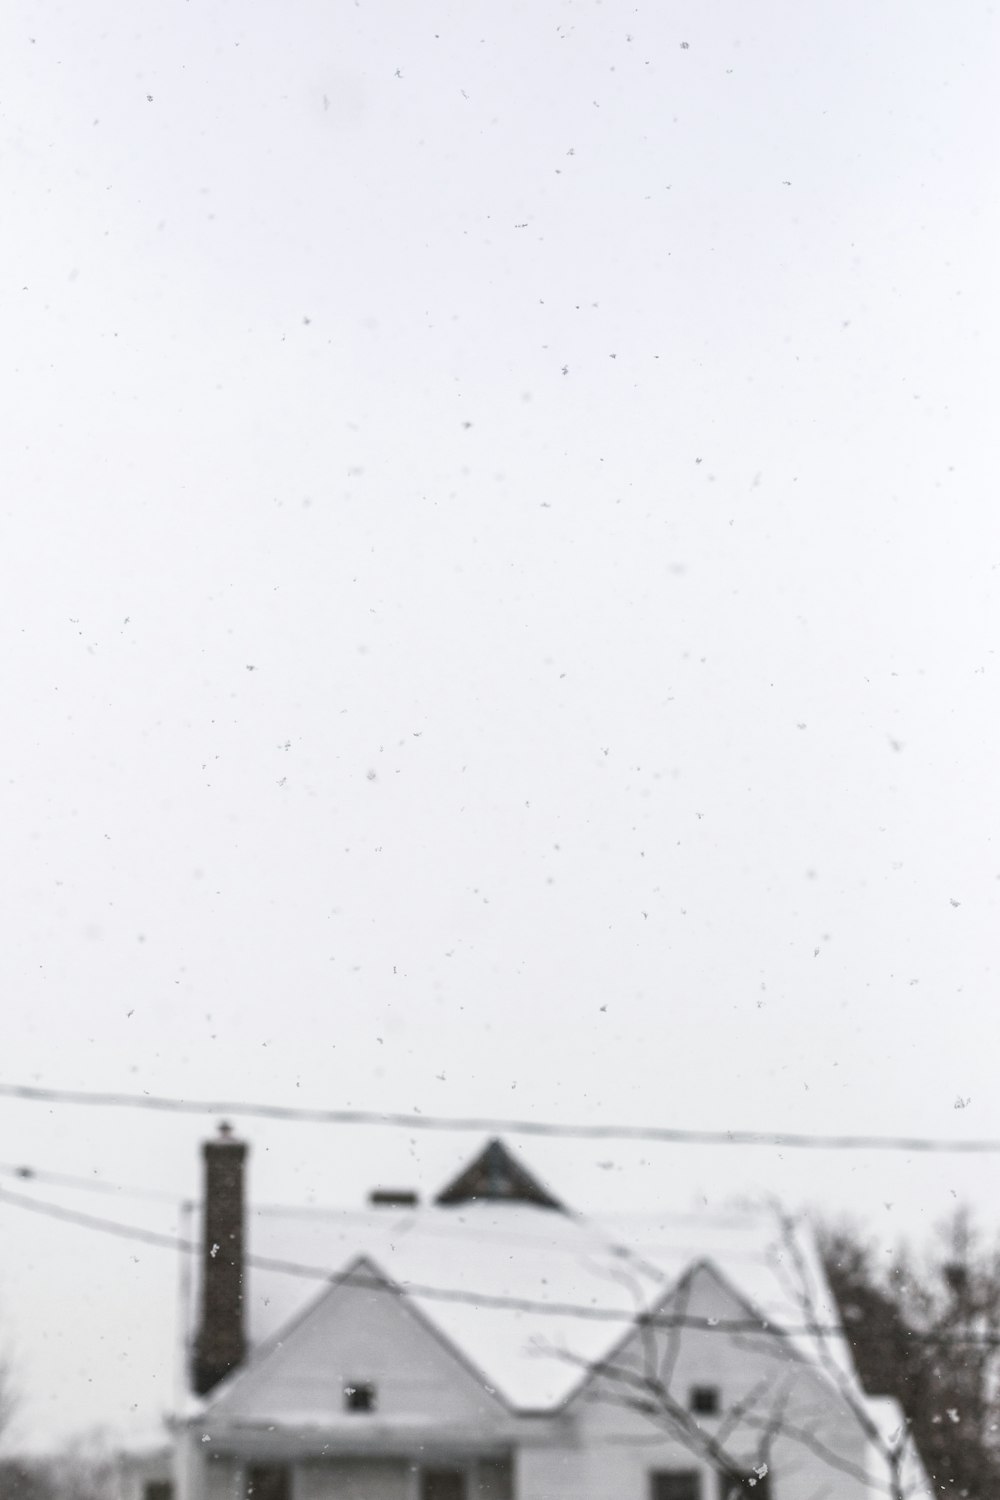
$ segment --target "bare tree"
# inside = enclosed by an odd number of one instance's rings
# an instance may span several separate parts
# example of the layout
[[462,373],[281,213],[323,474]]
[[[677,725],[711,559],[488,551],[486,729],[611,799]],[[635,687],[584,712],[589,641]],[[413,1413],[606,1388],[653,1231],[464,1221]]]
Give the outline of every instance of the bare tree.
[[884,1464],[887,1477],[884,1488],[891,1500],[909,1500],[909,1496],[928,1492],[905,1416],[901,1412],[899,1424],[893,1432],[885,1433],[873,1415],[869,1402],[850,1368],[835,1352],[834,1338],[842,1349],[846,1347],[846,1339],[828,1323],[829,1316],[820,1306],[815,1278],[804,1256],[794,1220],[777,1208],[776,1212],[794,1281],[794,1293],[813,1335],[817,1358],[842,1403]]
[[[799,1490],[800,1500],[817,1500],[836,1493],[836,1476],[850,1477],[869,1494],[882,1494],[889,1500],[909,1500],[928,1491],[905,1422],[888,1435],[876,1419],[851,1366],[839,1328],[832,1324],[793,1221],[779,1214],[781,1266],[790,1305],[796,1309],[796,1336],[757,1317],[721,1321],[691,1314],[691,1299],[697,1267],[687,1273],[666,1303],[638,1315],[617,1349],[595,1366],[568,1349],[550,1350],[587,1373],[580,1391],[589,1402],[606,1402],[639,1415],[721,1476],[725,1500],[746,1496],[768,1500],[775,1448],[780,1445],[785,1466],[794,1452],[830,1475],[830,1486],[822,1482],[810,1497]],[[679,1371],[699,1339],[726,1336],[745,1358],[749,1382],[727,1409],[707,1420],[692,1406]],[[629,1283],[637,1307],[649,1306],[638,1278],[619,1268],[615,1279]],[[872,1475],[868,1454],[882,1461],[883,1476]],[[650,1269],[637,1261],[637,1272]]]
[[912,1432],[939,1491],[976,1500],[993,1500],[1000,1491],[1000,1441],[997,1434],[997,1395],[1000,1388],[1000,1246],[984,1239],[971,1222],[967,1211],[959,1209],[937,1229],[936,1242],[921,1256],[901,1245],[888,1258],[851,1225],[824,1230],[821,1244],[826,1276],[840,1306],[846,1335],[866,1389],[895,1397],[905,1411]]

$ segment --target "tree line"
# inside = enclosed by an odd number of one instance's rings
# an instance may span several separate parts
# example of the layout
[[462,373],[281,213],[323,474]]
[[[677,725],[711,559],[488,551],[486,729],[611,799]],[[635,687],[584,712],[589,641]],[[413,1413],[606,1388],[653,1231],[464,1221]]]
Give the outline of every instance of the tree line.
[[959,1210],[938,1232],[932,1245],[921,1254],[903,1246],[889,1256],[850,1226],[828,1227],[820,1234],[824,1265],[862,1383],[870,1395],[890,1395],[900,1403],[936,1494],[958,1500],[994,1500],[1000,1493],[1000,1244],[988,1242],[965,1210]]

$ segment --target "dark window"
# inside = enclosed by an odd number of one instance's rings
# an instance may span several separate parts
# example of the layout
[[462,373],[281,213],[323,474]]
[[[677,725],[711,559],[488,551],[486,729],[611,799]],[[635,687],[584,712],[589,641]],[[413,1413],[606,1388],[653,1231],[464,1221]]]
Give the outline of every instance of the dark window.
[[662,1471],[651,1474],[651,1500],[701,1500],[702,1490],[700,1472],[692,1470],[683,1471]]
[[426,1469],[421,1472],[420,1489],[420,1500],[467,1500],[467,1486],[465,1473],[461,1470],[449,1469]]
[[143,1500],[173,1500],[173,1484],[169,1481],[147,1481],[143,1487]]
[[370,1382],[350,1382],[344,1385],[344,1406],[347,1411],[364,1413],[376,1410],[376,1386]]
[[489,1497],[489,1500],[513,1500],[513,1479],[512,1464],[509,1458],[479,1459],[476,1465],[476,1471],[472,1494],[477,1497]]
[[251,1467],[247,1470],[245,1494],[248,1500],[291,1500],[291,1471],[289,1465],[260,1465]]
[[692,1387],[690,1394],[690,1408],[693,1413],[704,1415],[713,1415],[718,1414],[720,1407],[720,1394],[717,1386],[699,1385]]

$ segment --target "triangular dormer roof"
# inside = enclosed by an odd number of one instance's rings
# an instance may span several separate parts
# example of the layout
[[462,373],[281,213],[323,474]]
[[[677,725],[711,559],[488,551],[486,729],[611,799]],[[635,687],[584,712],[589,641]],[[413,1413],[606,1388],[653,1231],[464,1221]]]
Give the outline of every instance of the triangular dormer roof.
[[513,1155],[501,1140],[493,1139],[457,1177],[439,1193],[435,1201],[440,1206],[452,1206],[473,1202],[497,1202],[520,1203],[560,1211],[564,1208]]

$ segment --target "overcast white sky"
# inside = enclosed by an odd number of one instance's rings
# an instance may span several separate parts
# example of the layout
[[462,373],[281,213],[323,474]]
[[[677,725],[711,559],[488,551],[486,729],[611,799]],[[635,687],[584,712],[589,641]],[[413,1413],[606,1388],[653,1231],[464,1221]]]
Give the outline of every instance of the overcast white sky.
[[[997,205],[996,17],[987,3],[693,3],[134,0],[9,0],[0,19],[2,413],[2,1081],[363,1107],[729,1128],[1000,1135],[997,1065],[998,798]],[[24,1393],[21,1434],[33,1441],[168,1405],[173,1258],[0,1208],[0,1319]],[[525,1153],[578,1206],[657,1206],[764,1189],[919,1236],[960,1198],[996,1219],[998,1161],[543,1145]],[[3,1102],[0,1159],[193,1194],[199,1122]],[[253,1124],[253,1192],[270,1200],[357,1204],[374,1180],[440,1184],[475,1140]],[[57,1201],[169,1228],[170,1210],[39,1189]]]

